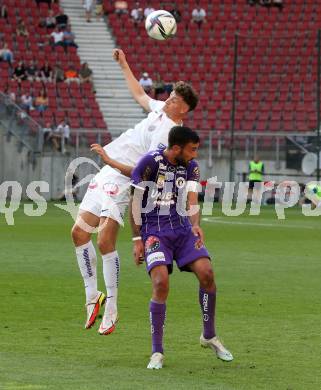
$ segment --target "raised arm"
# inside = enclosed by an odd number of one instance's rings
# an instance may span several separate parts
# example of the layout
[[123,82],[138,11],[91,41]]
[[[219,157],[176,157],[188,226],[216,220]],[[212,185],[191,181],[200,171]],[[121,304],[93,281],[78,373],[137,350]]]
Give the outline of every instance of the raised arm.
[[126,80],[128,88],[134,98],[146,111],[150,111],[149,103],[150,97],[146,93],[133,74],[126,60],[124,52],[120,49],[114,49],[113,53],[113,57],[119,64],[122,70]]

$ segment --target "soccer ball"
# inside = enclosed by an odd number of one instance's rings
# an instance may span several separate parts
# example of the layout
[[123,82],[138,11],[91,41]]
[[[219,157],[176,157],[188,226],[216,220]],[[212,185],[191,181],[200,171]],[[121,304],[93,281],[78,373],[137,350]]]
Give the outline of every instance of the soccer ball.
[[148,34],[151,38],[158,40],[165,40],[171,38],[176,34],[177,28],[176,21],[172,14],[167,11],[163,10],[159,10],[151,13],[147,16],[145,23],[145,27]]
[[310,201],[316,205],[319,205],[321,202],[321,186],[316,183],[309,183],[305,188],[305,195]]

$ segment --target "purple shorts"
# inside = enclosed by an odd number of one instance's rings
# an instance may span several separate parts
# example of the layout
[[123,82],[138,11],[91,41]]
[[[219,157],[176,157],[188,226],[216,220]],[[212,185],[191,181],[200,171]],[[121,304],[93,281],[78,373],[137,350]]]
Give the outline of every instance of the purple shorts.
[[167,230],[163,232],[148,233],[143,235],[143,239],[145,247],[145,259],[147,271],[150,272],[155,267],[161,265],[167,265],[170,274],[172,273],[173,267],[173,261],[175,260],[179,269],[182,271],[189,271],[188,265],[198,259],[204,257],[210,259],[210,255],[204,245],[199,247],[198,242],[198,238],[192,232],[190,227],[184,227],[173,230]]

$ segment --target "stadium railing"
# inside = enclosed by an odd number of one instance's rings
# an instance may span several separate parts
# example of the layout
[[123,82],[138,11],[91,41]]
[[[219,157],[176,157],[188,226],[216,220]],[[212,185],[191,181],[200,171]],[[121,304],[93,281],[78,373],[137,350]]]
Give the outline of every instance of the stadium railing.
[[[50,151],[45,149],[43,127],[33,119],[23,110],[11,100],[9,96],[1,92],[0,93],[0,125],[4,130],[7,138],[14,137],[18,142],[19,147],[24,147],[34,155],[35,154]],[[90,133],[88,133],[88,129],[81,128],[83,129],[71,129],[71,135],[68,150],[68,154],[77,157],[85,152],[89,152],[89,144],[94,143],[105,144],[111,140],[106,129],[90,129]],[[61,150],[65,150],[64,138],[62,136],[61,141]]]
[[8,138],[12,136],[16,138],[20,146],[28,149],[32,153],[42,152],[43,140],[41,128],[38,123],[33,120],[30,116],[11,100],[9,96],[1,92],[0,93],[0,122]]

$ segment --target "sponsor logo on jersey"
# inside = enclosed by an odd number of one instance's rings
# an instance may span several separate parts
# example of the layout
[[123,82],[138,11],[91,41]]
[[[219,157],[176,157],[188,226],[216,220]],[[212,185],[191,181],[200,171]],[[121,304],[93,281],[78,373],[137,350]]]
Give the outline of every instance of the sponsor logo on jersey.
[[168,171],[170,172],[174,172],[176,168],[173,166],[168,166]]
[[156,252],[147,256],[147,257],[146,261],[148,266],[156,262],[164,262],[166,261],[165,256],[163,252]]
[[195,180],[199,180],[200,176],[200,173],[199,168],[197,165],[193,170],[192,175],[194,176]]
[[119,188],[117,184],[113,183],[105,183],[103,186],[103,191],[108,195],[114,196],[115,195],[119,192]]
[[159,175],[157,179],[157,183],[156,183],[158,188],[163,188],[164,186],[165,179],[165,175]]
[[[154,158],[155,162],[158,162],[163,160],[163,156],[157,154]],[[165,167],[166,169],[166,166]]]
[[174,173],[172,172],[166,172],[165,177],[167,179],[165,180],[170,182],[173,181],[174,177]]
[[155,236],[149,236],[145,243],[145,250],[146,254],[149,254],[156,251],[160,247],[160,243],[159,239]]
[[89,184],[88,188],[90,189],[94,189],[98,187],[98,184],[93,178]]

